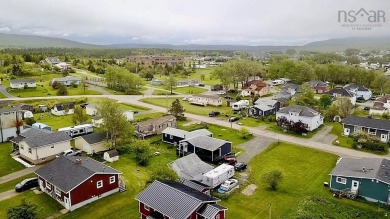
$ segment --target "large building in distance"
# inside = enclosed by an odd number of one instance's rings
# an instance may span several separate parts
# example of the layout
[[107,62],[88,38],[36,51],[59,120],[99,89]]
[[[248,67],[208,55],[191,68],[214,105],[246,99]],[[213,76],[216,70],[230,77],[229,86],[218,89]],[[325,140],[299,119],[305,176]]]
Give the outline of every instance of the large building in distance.
[[125,59],[127,59],[127,61],[132,62],[143,64],[148,66],[160,64],[163,65],[167,64],[170,65],[174,65],[183,64],[184,62],[184,57],[178,56],[129,56]]

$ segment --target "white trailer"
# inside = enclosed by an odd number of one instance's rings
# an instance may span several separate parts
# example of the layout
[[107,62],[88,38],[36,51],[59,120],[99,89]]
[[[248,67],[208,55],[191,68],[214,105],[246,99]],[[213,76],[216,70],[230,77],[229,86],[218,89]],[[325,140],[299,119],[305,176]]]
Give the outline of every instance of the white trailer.
[[201,182],[206,185],[211,186],[209,187],[215,188],[220,185],[226,180],[229,179],[234,176],[235,171],[234,170],[234,166],[226,164],[221,164],[221,165],[210,171],[204,174],[203,175],[202,180]]
[[245,108],[249,106],[249,100],[241,100],[237,102],[232,105],[232,109],[235,110],[240,110]]
[[280,79],[278,79],[273,81],[272,80],[272,85],[275,86],[280,85],[284,85],[285,83],[285,81]]
[[71,138],[75,137],[88,134],[93,133],[93,125],[91,124],[82,124],[84,125],[80,125],[68,127],[58,129],[58,131],[63,131],[67,133]]

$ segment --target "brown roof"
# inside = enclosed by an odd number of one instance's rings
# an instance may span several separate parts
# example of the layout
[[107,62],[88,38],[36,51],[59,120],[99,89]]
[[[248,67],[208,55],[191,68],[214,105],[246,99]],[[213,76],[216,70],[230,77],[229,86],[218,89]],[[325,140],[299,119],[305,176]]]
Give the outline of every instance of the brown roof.
[[382,102],[376,102],[378,101],[374,102],[372,109],[379,110],[384,110],[387,108],[384,107],[384,103]]
[[251,86],[252,85],[254,85],[258,87],[267,87],[268,85],[267,83],[262,80],[251,80],[253,81],[248,81],[244,87],[245,88],[247,88]]
[[377,99],[376,101],[379,101],[385,103],[390,100],[390,95],[387,95],[383,96]]
[[199,94],[195,95],[192,96],[196,97],[200,97],[204,98],[215,99],[216,100],[222,98],[220,96],[214,95],[208,95],[202,94]]
[[176,119],[173,115],[169,115],[167,116],[161,117],[147,120],[142,122],[138,122],[137,125],[142,126],[151,125],[149,124],[158,125],[168,120],[175,119],[176,121]]

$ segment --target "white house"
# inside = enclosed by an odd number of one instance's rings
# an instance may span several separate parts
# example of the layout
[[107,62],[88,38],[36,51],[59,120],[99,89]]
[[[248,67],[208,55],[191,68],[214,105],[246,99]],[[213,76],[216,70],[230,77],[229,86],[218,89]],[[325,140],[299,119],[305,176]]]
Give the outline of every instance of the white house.
[[75,108],[74,103],[69,103],[67,104],[55,104],[51,110],[51,113],[54,115],[61,116],[65,115],[74,114],[74,110]]
[[280,109],[276,114],[276,119],[278,119],[282,117],[285,117],[288,121],[299,122],[299,121],[305,124],[308,131],[312,131],[316,129],[324,123],[323,118],[320,113],[306,106],[293,105],[291,106],[285,107]]
[[70,68],[70,64],[69,64],[65,62],[61,62],[59,63],[54,65],[54,67],[57,67],[62,71],[66,70]]
[[10,87],[13,89],[24,89],[25,87],[30,88],[36,88],[36,83],[35,79],[11,79],[10,82]]
[[76,77],[68,76],[60,78],[53,78],[51,82],[52,85],[54,82],[61,83],[66,86],[70,86],[73,82],[74,83],[78,85],[81,83],[81,79]]
[[216,95],[207,95],[199,94],[197,95],[193,95],[192,99],[189,102],[192,104],[197,105],[208,106],[206,105],[218,106],[222,106],[222,98]]
[[240,92],[240,96],[244,97],[251,96],[251,89],[245,89]]
[[32,128],[22,133],[17,137],[11,140],[19,148],[20,156],[24,159],[34,164],[38,164],[46,162],[55,159],[56,155],[62,152],[71,148],[70,142],[72,138],[64,132],[53,132],[43,129]]
[[98,115],[97,114],[97,105],[93,104],[89,104],[85,107],[86,111],[86,114],[92,116]]
[[364,98],[364,100],[369,100],[372,96],[372,91],[369,89],[363,86],[351,83],[344,86],[345,87],[343,88],[352,93],[354,93],[357,98]]
[[370,114],[377,114],[381,115],[385,113],[388,113],[390,109],[390,95],[387,95],[383,96],[374,101],[374,103],[372,107],[370,107],[369,115]]
[[58,57],[47,57],[45,60],[45,62],[51,64],[49,65],[54,65],[60,63],[61,62]]
[[87,153],[88,154],[92,154],[108,150],[107,146],[106,145],[107,140],[106,142],[107,133],[102,132],[104,133],[93,133],[86,135],[81,136],[75,139],[75,147]]
[[356,94],[342,87],[336,87],[331,90],[327,92],[327,94],[335,99],[339,98],[340,97],[346,97],[351,101],[352,105],[355,105],[356,103]]
[[17,136],[23,129],[23,120],[22,122],[23,111],[19,108],[10,108],[6,109],[0,109],[0,119],[1,123],[0,130],[0,137],[1,142],[4,142],[8,141],[12,138]]

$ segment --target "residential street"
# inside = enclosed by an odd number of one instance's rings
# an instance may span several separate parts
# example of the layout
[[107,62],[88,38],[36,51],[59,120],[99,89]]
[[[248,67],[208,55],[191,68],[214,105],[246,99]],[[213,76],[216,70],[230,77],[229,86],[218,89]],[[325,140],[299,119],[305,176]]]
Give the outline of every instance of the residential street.
[[14,96],[8,93],[5,86],[0,84],[0,92],[6,96],[8,98],[16,98]]

